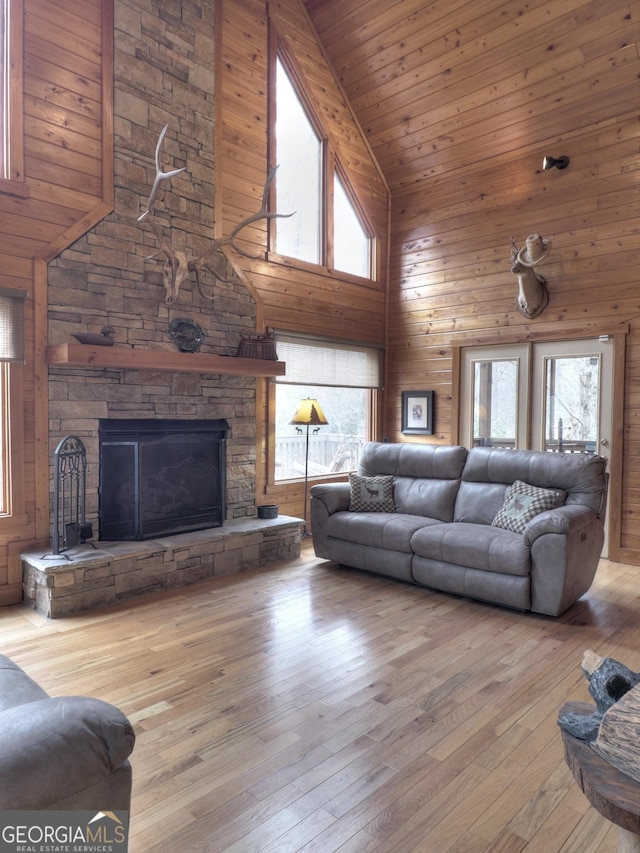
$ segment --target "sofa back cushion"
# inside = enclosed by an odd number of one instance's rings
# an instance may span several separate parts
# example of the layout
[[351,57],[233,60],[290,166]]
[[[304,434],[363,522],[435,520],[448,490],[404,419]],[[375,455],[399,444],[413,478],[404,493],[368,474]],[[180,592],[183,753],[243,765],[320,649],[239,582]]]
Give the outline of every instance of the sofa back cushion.
[[600,516],[604,515],[607,483],[605,470],[607,462],[600,456],[588,454],[564,454],[533,451],[478,447],[469,451],[456,501],[454,516],[455,521],[490,524],[502,506],[508,488],[517,480],[545,489],[559,489],[567,493],[566,504],[581,504],[589,507]]
[[406,443],[381,443],[373,442],[364,446],[360,459],[359,473],[365,476],[386,474],[394,476],[394,497],[396,512],[424,516],[447,522],[452,521],[456,497],[468,451],[464,447]]

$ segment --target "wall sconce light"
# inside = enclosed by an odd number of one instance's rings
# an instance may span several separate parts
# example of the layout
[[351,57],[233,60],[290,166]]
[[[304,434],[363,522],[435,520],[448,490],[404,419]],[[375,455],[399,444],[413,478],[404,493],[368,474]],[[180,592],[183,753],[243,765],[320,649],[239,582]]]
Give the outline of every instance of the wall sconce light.
[[550,156],[545,156],[543,159],[543,170],[547,170],[551,169],[555,167],[560,170],[566,169],[570,161],[569,157],[564,155],[558,158],[554,158]]

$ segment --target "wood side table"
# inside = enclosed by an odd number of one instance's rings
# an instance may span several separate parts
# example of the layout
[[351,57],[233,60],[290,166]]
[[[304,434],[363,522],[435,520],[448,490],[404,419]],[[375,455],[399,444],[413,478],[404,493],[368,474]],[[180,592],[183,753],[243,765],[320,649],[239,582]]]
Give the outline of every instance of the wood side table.
[[[581,789],[593,807],[606,818],[618,826],[618,853],[640,853],[640,783],[623,773],[593,750],[589,744],[575,737],[561,729],[566,762]],[[586,703],[576,702],[569,702],[561,708],[560,713],[572,713],[588,715],[594,711],[593,706]]]

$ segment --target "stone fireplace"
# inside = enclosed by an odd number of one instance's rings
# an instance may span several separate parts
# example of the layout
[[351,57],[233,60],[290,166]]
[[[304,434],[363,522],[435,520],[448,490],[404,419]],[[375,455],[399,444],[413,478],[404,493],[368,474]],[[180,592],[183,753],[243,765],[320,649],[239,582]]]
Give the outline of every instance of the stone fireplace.
[[[49,459],[63,436],[78,435],[87,449],[86,519],[92,526],[96,548],[73,554],[71,561],[42,560],[42,552],[23,558],[25,599],[47,616],[65,615],[143,592],[167,588],[296,556],[300,550],[299,519],[256,519],[256,382],[260,372],[229,370],[242,338],[257,331],[258,312],[252,290],[223,256],[217,258],[221,276],[202,270],[200,283],[187,277],[177,294],[167,300],[158,236],[146,221],[138,221],[155,179],[154,151],[162,125],[169,125],[162,149],[163,168],[184,170],[159,191],[154,207],[163,240],[190,260],[200,257],[210,246],[219,226],[229,233],[230,223],[215,223],[215,116],[213,68],[208,48],[214,44],[214,10],[209,0],[194,3],[187,16],[199,24],[181,28],[181,39],[166,43],[166,24],[154,4],[133,2],[126,14],[158,19],[145,33],[145,51],[116,20],[114,54],[115,120],[113,130],[113,208],[47,264],[48,348],[75,346],[76,333],[99,334],[105,325],[113,328],[112,345],[96,346],[96,354],[80,361],[49,359]],[[180,522],[171,531],[153,533],[147,521],[129,530],[118,517],[106,531],[101,529],[100,433],[108,423],[122,420],[192,422],[225,421],[225,456],[216,508],[207,510],[211,526],[182,533]],[[198,325],[202,342],[199,353],[180,353],[168,332],[176,323]],[[53,463],[49,475],[53,493]]]
[[[265,566],[276,561],[294,559],[300,555],[302,520],[282,515],[271,519],[256,518],[255,473],[255,378],[242,375],[216,375],[167,369],[136,369],[133,353],[128,368],[63,366],[50,365],[50,436],[53,449],[62,435],[79,434],[87,450],[87,518],[94,530],[93,540],[54,558],[41,550],[22,555],[24,601],[48,618],[59,618],[142,594],[171,589],[213,577]],[[174,456],[161,443],[160,461],[170,462],[161,478],[151,481],[151,517],[168,502],[158,497],[159,489],[175,483],[184,462],[220,472],[219,488],[205,493],[217,506],[210,504],[194,529],[184,532],[172,516],[154,534],[145,521],[140,528],[120,529],[136,504],[130,486],[114,486],[127,510],[115,519],[116,529],[102,530],[100,457],[105,455],[104,438],[108,435],[114,454],[106,464],[118,468],[145,450],[141,445],[174,438],[181,435],[182,447]],[[200,448],[196,430],[204,424],[206,432],[216,431],[219,442],[217,453],[207,442]],[[188,356],[166,353],[169,365]],[[151,466],[158,467],[158,455],[151,455]],[[197,511],[187,503],[186,516]]]

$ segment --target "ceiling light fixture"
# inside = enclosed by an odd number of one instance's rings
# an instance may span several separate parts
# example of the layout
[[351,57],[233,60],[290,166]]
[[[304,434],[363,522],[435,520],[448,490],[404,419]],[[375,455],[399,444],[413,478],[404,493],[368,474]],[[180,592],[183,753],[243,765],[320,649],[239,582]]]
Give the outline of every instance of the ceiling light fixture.
[[551,169],[555,167],[560,170],[566,169],[570,161],[568,156],[563,156],[558,158],[554,158],[550,156],[545,156],[543,159],[543,170],[547,170]]

